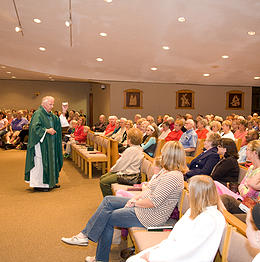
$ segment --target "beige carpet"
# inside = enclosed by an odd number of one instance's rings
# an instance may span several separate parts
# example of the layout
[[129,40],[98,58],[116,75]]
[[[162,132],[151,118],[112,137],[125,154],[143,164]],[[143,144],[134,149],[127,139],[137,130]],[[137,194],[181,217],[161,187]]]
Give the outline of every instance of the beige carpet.
[[[0,149],[0,168],[1,183],[0,188],[0,262],[41,262],[45,261],[62,262],[72,262],[83,261],[87,255],[95,255],[96,244],[91,241],[88,247],[82,247],[66,245],[60,241],[61,236],[69,237],[81,231],[101,201],[102,197],[99,187],[99,180],[97,174],[93,179],[89,180],[70,160],[65,160],[63,169],[60,175],[60,182],[61,188],[48,192],[33,192],[24,181],[25,151],[11,150],[7,151]],[[123,247],[113,246],[110,256],[110,261],[120,261],[119,254],[119,250]]]

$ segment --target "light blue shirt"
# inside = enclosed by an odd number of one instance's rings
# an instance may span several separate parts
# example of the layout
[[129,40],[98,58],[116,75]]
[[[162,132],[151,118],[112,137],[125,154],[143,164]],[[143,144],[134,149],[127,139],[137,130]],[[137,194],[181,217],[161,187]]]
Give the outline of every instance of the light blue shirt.
[[198,137],[196,132],[192,129],[190,130],[188,130],[184,133],[182,135],[179,141],[181,142],[184,148],[196,148]]

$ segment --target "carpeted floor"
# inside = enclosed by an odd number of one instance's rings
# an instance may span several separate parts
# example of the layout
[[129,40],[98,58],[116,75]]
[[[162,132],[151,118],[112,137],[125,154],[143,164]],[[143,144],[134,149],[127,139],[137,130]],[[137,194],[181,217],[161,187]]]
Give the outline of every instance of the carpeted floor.
[[[0,163],[1,169],[0,174],[1,178],[0,191],[0,262],[41,262],[45,261],[54,262],[74,262],[83,261],[87,255],[95,255],[96,244],[91,241],[88,247],[82,247],[66,245],[60,241],[61,236],[69,237],[81,231],[101,201],[102,197],[99,187],[99,178],[100,174],[96,174],[93,179],[89,180],[70,160],[65,160],[63,169],[60,175],[60,182],[61,188],[48,192],[33,192],[24,181],[25,151],[11,150],[4,150],[0,149]],[[112,246],[112,250],[110,256],[110,261],[120,261],[119,250],[126,245],[124,243],[120,246]]]

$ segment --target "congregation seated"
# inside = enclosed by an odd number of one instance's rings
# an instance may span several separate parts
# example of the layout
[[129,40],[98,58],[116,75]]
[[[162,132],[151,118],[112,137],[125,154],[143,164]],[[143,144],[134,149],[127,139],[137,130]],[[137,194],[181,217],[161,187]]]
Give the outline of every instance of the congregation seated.
[[24,125],[23,128],[19,134],[15,142],[14,143],[15,147],[16,145],[16,149],[21,149],[25,150],[27,146],[25,144],[25,140],[26,136],[28,139],[29,133],[29,127],[33,113],[34,113],[34,109],[32,113],[31,111],[27,116],[28,124]]
[[175,225],[167,238],[155,246],[144,250],[136,255],[129,258],[126,262],[140,262],[151,261],[158,262],[163,261],[168,262],[172,261],[185,262],[191,262],[198,261],[211,262],[213,261],[219,247],[226,223],[224,217],[221,212],[222,208],[216,188],[212,179],[209,176],[199,175],[191,178],[189,182],[189,197],[190,207],[177,223]]
[[187,179],[195,175],[209,175],[211,174],[214,167],[219,161],[220,159],[217,146],[219,145],[220,141],[221,138],[219,134],[211,132],[209,132],[206,137],[204,144],[205,151],[204,151],[194,159],[191,162],[189,166],[189,171],[185,174],[185,178]]
[[80,117],[77,122],[77,126],[76,127],[74,133],[71,134],[70,137],[69,141],[66,144],[66,150],[64,156],[65,157],[67,158],[70,157],[71,151],[71,144],[78,143],[86,143],[87,132],[85,128],[84,127],[85,123],[85,119],[84,117]]
[[3,112],[0,111],[0,141],[2,137],[3,136],[7,133],[7,129],[8,125],[9,124],[7,119],[6,118],[6,117]]
[[150,124],[147,120],[143,120],[141,124],[141,130],[143,133],[143,143],[145,141],[148,135],[147,136],[146,131],[149,124],[150,126]]
[[110,137],[112,138],[112,136],[116,135],[119,131],[121,128],[120,124],[120,120],[118,119],[116,119],[115,124],[115,126],[113,132],[111,132],[105,136]]
[[92,131],[97,132],[104,132],[108,124],[106,121],[105,115],[100,115],[99,117],[99,121],[92,127]]
[[121,142],[124,134],[126,132],[126,128],[125,126],[127,119],[125,118],[120,118],[119,123],[120,128],[119,129],[117,132],[112,134],[111,137],[113,139],[119,142]]
[[197,121],[197,128],[196,132],[198,136],[198,139],[206,139],[206,136],[209,131],[206,129],[207,123],[208,122],[204,119],[201,119]]
[[102,133],[106,136],[110,136],[113,132],[116,126],[116,122],[117,118],[116,116],[109,116],[108,120],[109,122],[109,123],[106,128],[104,132]]
[[219,121],[213,120],[215,121],[210,122],[210,130],[215,133],[221,134],[221,123]]
[[[127,138],[128,130],[133,127],[133,123],[132,120],[127,120],[125,124],[125,132],[124,132],[121,140],[118,144],[118,151],[119,153],[123,153],[124,151],[128,146],[127,142]],[[139,130],[142,132],[141,130],[137,128]]]
[[258,131],[257,131],[253,129],[248,131],[245,137],[246,143],[243,147],[242,145],[238,153],[239,156],[238,163],[242,163],[246,162],[246,155],[247,145],[250,141],[257,140],[259,137]]
[[150,123],[148,124],[152,124],[155,123],[154,118],[153,116],[149,115],[147,115],[146,120]]
[[179,120],[179,119],[175,121],[174,128],[167,136],[165,139],[165,141],[179,141],[183,133],[181,129],[183,125],[183,124],[182,120]]
[[118,175],[135,175],[139,176],[141,182],[141,176],[140,169],[142,161],[144,156],[143,151],[140,145],[142,141],[142,133],[139,129],[135,128],[128,129],[127,138],[127,143],[129,146],[122,154],[115,164],[110,170],[109,172],[101,176],[100,181],[100,185],[101,191],[104,197],[108,195],[112,195],[111,183],[117,183]]
[[149,156],[154,157],[155,151],[157,146],[158,134],[158,129],[155,123],[152,124],[147,126],[146,131],[147,138],[145,140],[141,145],[141,148],[142,146],[144,152],[149,155]]
[[[173,210],[176,206],[180,198],[184,186],[183,173],[186,169],[184,149],[180,143],[171,141],[165,144],[162,150],[161,164],[163,168],[160,173],[153,177],[145,190],[136,195],[131,199],[122,197],[112,196],[106,196],[92,217],[91,217],[86,226],[80,233],[70,238],[62,238],[62,242],[72,245],[83,245],[87,246],[89,241],[98,242],[95,257],[87,256],[85,261],[89,262],[100,261],[108,262],[111,245],[114,231],[114,227],[128,228],[133,227],[141,227],[145,228],[162,225],[168,220]],[[219,234],[222,233],[219,227]]]
[[235,139],[240,139],[242,140],[241,147],[245,146],[246,144],[246,138],[245,138],[247,134],[247,121],[245,120],[240,120],[239,122],[239,126],[235,133],[234,134]]
[[[135,114],[134,118],[134,122],[133,126],[134,128],[138,128],[137,123],[141,118],[141,115],[139,114]],[[140,129],[140,128],[139,127],[139,129]]]
[[159,139],[165,139],[171,131],[170,128],[170,124],[167,122],[166,122],[162,124],[162,129],[160,134],[158,138]]
[[183,133],[179,141],[181,142],[184,148],[185,152],[187,156],[193,156],[196,149],[198,137],[195,131],[194,130],[194,121],[191,119],[187,119],[185,123],[185,127],[187,131]]
[[223,157],[215,166],[211,174],[211,177],[215,180],[221,183],[226,186],[228,182],[229,183],[237,184],[238,183],[239,171],[239,166],[237,161],[238,157],[238,153],[237,148],[235,143],[232,139],[228,138],[221,138],[220,142],[218,146],[218,151],[217,151],[219,155],[223,156]]
[[20,109],[17,113],[17,117],[13,119],[10,126],[10,130],[6,133],[5,138],[6,136],[6,143],[9,144],[14,144],[15,140],[16,139],[23,128],[23,126],[28,124],[28,120],[27,119],[23,117],[23,111],[21,110]]
[[224,138],[229,138],[233,140],[235,140],[234,134],[232,133],[231,128],[232,122],[228,120],[224,120],[226,121],[223,121],[222,126],[222,130],[221,137]]
[[168,116],[167,121],[169,125],[170,130],[172,131],[174,128],[174,118],[173,117],[169,117]]
[[240,208],[241,200],[249,199],[255,202],[259,202],[260,190],[260,140],[255,140],[248,143],[248,147],[247,154],[247,159],[253,163],[248,169],[246,174],[242,181],[238,187],[239,195],[235,195],[227,189],[226,189],[224,194],[221,197],[223,203],[228,211],[233,214],[242,214],[245,216],[239,216],[244,222],[246,216],[244,211]]

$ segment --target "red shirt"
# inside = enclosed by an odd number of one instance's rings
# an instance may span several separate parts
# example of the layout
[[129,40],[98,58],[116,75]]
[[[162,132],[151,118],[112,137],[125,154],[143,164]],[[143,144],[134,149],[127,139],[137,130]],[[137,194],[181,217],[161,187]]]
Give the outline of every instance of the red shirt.
[[114,131],[115,127],[115,125],[112,126],[111,124],[108,124],[105,130],[105,135],[109,134],[110,132]]
[[165,139],[165,141],[179,141],[179,140],[183,133],[181,130],[177,131],[176,132],[174,128],[173,132],[172,130]]
[[197,128],[196,132],[198,136],[198,139],[206,139],[206,136],[209,131],[205,128],[201,130],[198,130]]
[[84,126],[77,126],[74,133],[74,139],[79,142],[81,143],[81,142],[85,143],[86,142],[87,132],[84,132]]

